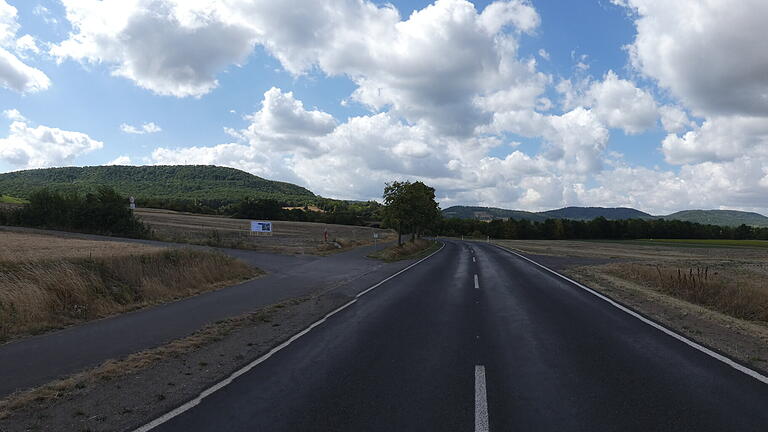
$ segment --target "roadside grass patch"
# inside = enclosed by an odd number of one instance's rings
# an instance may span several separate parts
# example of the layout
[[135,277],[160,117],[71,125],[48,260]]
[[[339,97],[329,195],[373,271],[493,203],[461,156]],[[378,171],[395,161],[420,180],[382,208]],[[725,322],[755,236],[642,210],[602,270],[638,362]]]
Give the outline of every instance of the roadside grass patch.
[[433,240],[417,239],[414,241],[408,241],[399,246],[396,245],[368,255],[368,257],[382,260],[387,262],[391,262],[410,259],[416,259],[421,258],[430,254],[438,249],[439,243]]
[[620,263],[606,266],[604,270],[607,274],[638,283],[680,299],[744,320],[768,322],[768,286],[764,286],[764,278],[740,274],[715,267],[690,267],[684,268],[667,265],[658,265],[634,263]]
[[29,202],[26,200],[6,195],[1,195],[0,193],[0,204],[26,204]]
[[26,335],[35,334],[121,313],[147,306],[194,295],[254,277],[262,272],[224,254],[184,249],[169,249],[139,255],[57,259],[20,262],[0,261],[0,342]]

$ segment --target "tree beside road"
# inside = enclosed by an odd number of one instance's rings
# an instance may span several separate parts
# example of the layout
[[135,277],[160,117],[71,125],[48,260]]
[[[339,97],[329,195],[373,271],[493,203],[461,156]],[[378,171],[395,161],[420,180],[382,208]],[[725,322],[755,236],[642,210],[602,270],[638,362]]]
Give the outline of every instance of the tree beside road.
[[421,182],[411,182],[407,181],[401,182],[396,181],[386,184],[383,196],[384,200],[383,219],[386,226],[396,229],[398,233],[398,245],[402,245],[402,233],[407,229],[412,235],[412,240],[420,236],[427,229],[434,225],[441,217],[440,209],[435,199],[435,189]]

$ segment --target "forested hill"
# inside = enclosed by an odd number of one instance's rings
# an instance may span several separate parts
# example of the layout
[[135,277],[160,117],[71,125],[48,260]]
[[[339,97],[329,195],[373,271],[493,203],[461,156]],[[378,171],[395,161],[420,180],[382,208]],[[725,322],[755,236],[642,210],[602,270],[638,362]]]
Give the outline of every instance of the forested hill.
[[489,207],[461,206],[454,206],[441,211],[443,216],[447,218],[492,220],[493,219],[508,219],[538,221],[543,221],[548,218],[538,213]]
[[728,210],[686,210],[664,216],[665,219],[673,219],[705,224],[731,226],[737,226],[742,224],[759,227],[768,227],[768,217],[754,212],[748,212]]
[[53,191],[85,193],[94,191],[100,186],[110,186],[123,195],[136,197],[140,199],[197,200],[226,202],[240,200],[246,197],[257,198],[271,198],[286,202],[305,203],[313,200],[317,197],[305,188],[289,183],[267,180],[236,169],[214,166],[94,166],[90,167],[71,167],[28,170],[0,174],[0,193],[25,199],[34,191],[45,187]]
[[621,207],[615,208],[593,207],[567,207],[562,209],[540,212],[539,214],[548,218],[557,219],[586,220],[591,220],[599,217],[603,217],[609,220],[640,219],[651,219],[655,217],[644,212],[631,208]]
[[655,219],[677,220],[696,223],[735,227],[743,224],[758,227],[768,227],[768,217],[757,213],[728,210],[688,210],[666,215],[655,216],[632,208],[574,207],[568,207],[560,209],[541,212],[530,212],[497,208],[462,206],[455,206],[443,210],[443,215],[448,218],[473,219],[483,220],[504,219],[527,220],[535,222],[539,222],[550,219],[591,220],[598,217],[603,217],[609,220],[642,219],[648,220]]

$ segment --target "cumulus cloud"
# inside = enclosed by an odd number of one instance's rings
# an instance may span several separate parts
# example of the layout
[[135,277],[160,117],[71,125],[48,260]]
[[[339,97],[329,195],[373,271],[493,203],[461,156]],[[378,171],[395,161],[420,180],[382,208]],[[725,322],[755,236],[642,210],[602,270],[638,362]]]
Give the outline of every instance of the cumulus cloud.
[[761,0],[744,0],[735,5],[731,0],[681,0],[673,2],[661,0],[625,0],[636,14],[637,35],[630,49],[632,62],[635,67],[670,91],[698,114],[768,116],[768,50],[764,49],[765,18],[768,14],[768,2]]
[[680,133],[689,129],[695,127],[695,123],[691,121],[686,112],[681,107],[670,105],[666,105],[659,108],[659,112],[663,128],[670,133]]
[[726,116],[728,117],[714,117],[707,120],[700,126],[680,136],[673,134],[668,135],[663,141],[662,148],[666,159],[669,163],[678,164],[726,161],[731,161],[743,155],[768,155],[768,121],[763,117]]
[[147,134],[151,134],[161,132],[163,128],[161,128],[153,122],[143,123],[141,126],[135,126],[128,124],[124,123],[120,125],[120,130],[125,133],[130,134],[140,134],[138,135]]
[[9,109],[3,111],[3,116],[10,120],[15,121],[25,122],[26,118],[16,109]]
[[181,97],[203,95],[219,85],[215,76],[229,65],[242,63],[252,50],[256,41],[254,30],[240,21],[243,17],[233,17],[228,2],[215,3],[174,0],[110,0],[106,1],[80,0],[63,0],[67,19],[73,27],[70,37],[51,49],[51,53],[60,60],[71,59],[85,62],[110,64],[114,66],[113,74],[132,80],[138,85],[159,94]]
[[328,75],[345,75],[358,85],[351,99],[375,110],[387,109],[412,121],[423,121],[442,133],[466,136],[491,116],[475,104],[475,97],[491,94],[521,83],[540,89],[545,76],[534,72],[534,65],[518,60],[516,33],[533,31],[539,24],[539,16],[527,0],[496,1],[480,12],[467,0],[439,0],[402,21],[397,10],[388,5],[379,6],[368,0],[319,0],[309,9],[302,0],[204,3],[175,0],[63,0],[67,16],[74,29],[69,38],[54,47],[51,52],[61,60],[68,59],[112,65],[115,73],[159,94],[179,96],[201,96],[217,86],[216,76],[230,65],[241,64],[257,44],[264,46],[291,73],[297,75],[319,70]]
[[110,166],[117,165],[131,165],[132,160],[129,156],[125,155],[122,155],[110,161],[105,164]]
[[656,104],[652,96],[647,91],[637,88],[631,81],[620,79],[613,71],[609,71],[601,82],[594,82],[587,93],[598,117],[610,127],[622,129],[629,134],[638,134],[654,126],[658,117],[658,112]]
[[20,28],[17,19],[17,10],[4,0],[0,0],[0,86],[21,93],[32,93],[47,89],[50,85],[50,80],[42,71],[26,64],[8,49],[16,50],[22,53],[29,52],[35,53],[37,49],[34,39],[27,34],[16,40],[16,34]]
[[330,114],[317,110],[307,110],[301,101],[295,99],[292,92],[285,93],[281,90],[273,87],[265,93],[262,102],[262,109],[252,115],[245,117],[252,122],[247,129],[242,131],[233,133],[232,135],[245,137],[252,145],[261,147],[264,151],[308,151],[313,152],[319,150],[316,138],[330,133],[335,129],[337,122]]
[[43,126],[32,127],[16,110],[6,111],[6,116],[15,119],[10,126],[8,137],[0,138],[0,160],[19,168],[36,168],[66,165],[72,163],[77,156],[103,148],[103,143],[93,139],[84,133],[69,131]]

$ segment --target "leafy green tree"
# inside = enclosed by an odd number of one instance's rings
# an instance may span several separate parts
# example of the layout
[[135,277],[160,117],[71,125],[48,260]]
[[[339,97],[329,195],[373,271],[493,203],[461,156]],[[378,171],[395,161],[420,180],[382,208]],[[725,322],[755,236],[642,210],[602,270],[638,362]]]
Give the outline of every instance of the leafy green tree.
[[386,225],[396,229],[398,233],[398,245],[402,245],[402,235],[405,228],[411,231],[413,240],[440,220],[440,211],[435,198],[435,190],[421,182],[398,182],[386,183],[383,196],[384,200],[383,220]]

